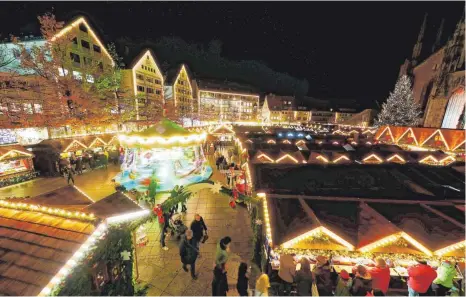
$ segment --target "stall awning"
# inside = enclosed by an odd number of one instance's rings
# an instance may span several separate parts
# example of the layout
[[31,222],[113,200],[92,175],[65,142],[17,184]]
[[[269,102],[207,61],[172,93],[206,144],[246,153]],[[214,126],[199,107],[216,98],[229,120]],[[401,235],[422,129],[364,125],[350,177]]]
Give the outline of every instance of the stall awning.
[[23,147],[19,145],[8,145],[6,146],[0,146],[0,160],[11,158],[19,157],[21,156],[28,157],[32,158],[34,155]]

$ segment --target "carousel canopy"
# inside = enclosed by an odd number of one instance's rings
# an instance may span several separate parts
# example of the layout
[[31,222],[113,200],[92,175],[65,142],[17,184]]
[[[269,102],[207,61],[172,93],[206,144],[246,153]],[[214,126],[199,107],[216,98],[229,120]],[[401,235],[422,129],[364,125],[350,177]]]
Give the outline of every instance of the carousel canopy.
[[125,134],[120,134],[119,137],[121,145],[125,147],[139,147],[148,148],[182,146],[189,146],[203,142],[206,138],[206,133],[193,133],[173,122],[167,119],[163,119],[154,126],[138,132],[133,132]]

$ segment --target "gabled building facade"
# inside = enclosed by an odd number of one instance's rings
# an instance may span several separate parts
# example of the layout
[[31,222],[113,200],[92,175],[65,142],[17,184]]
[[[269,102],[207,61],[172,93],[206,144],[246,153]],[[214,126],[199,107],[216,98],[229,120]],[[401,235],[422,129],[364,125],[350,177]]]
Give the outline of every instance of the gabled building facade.
[[296,109],[295,98],[291,96],[280,96],[272,94],[268,94],[265,98],[262,108],[262,113],[261,111],[262,118],[262,122],[265,123],[272,124],[291,123],[295,121],[295,113]]
[[193,98],[193,89],[191,84],[191,80],[188,68],[184,63],[178,69],[169,71],[166,77],[166,82],[164,87],[166,107],[170,114],[183,121],[184,122],[188,120],[192,121],[199,116],[198,115],[199,105],[197,99]]
[[123,70],[121,87],[124,92],[126,97],[134,98],[134,111],[136,120],[150,120],[157,115],[161,116],[163,112],[164,100],[164,78],[155,58],[155,55],[151,49],[144,49],[133,61],[129,66],[128,69]]

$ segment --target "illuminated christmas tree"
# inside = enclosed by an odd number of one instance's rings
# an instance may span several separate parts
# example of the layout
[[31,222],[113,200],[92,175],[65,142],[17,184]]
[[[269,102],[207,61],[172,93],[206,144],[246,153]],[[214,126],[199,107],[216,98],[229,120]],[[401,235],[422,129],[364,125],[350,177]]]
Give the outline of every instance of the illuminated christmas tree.
[[376,121],[376,126],[390,125],[397,126],[417,126],[421,112],[419,104],[414,101],[411,82],[408,76],[404,75],[399,78],[396,84],[393,92],[391,92],[386,102],[382,104],[382,109]]

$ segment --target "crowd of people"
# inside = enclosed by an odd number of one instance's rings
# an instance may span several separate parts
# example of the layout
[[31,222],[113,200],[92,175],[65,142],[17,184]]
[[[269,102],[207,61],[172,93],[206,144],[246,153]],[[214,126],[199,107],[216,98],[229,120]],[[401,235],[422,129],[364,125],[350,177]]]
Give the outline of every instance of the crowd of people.
[[[391,279],[390,269],[383,258],[377,258],[375,267],[367,267],[363,265],[358,265],[352,268],[352,278],[348,271],[344,270],[337,273],[327,258],[323,256],[316,256],[316,263],[312,269],[309,261],[306,257],[301,258],[297,265],[293,255],[282,255],[280,259],[280,267],[278,275],[280,280],[279,295],[318,296],[383,296],[387,293]],[[454,264],[447,261],[443,261],[437,270],[428,265],[426,261],[418,261],[417,264],[412,266],[407,269],[408,275],[407,283],[409,296],[444,296],[450,291],[456,291],[454,284],[454,279],[456,276],[456,269]]]

